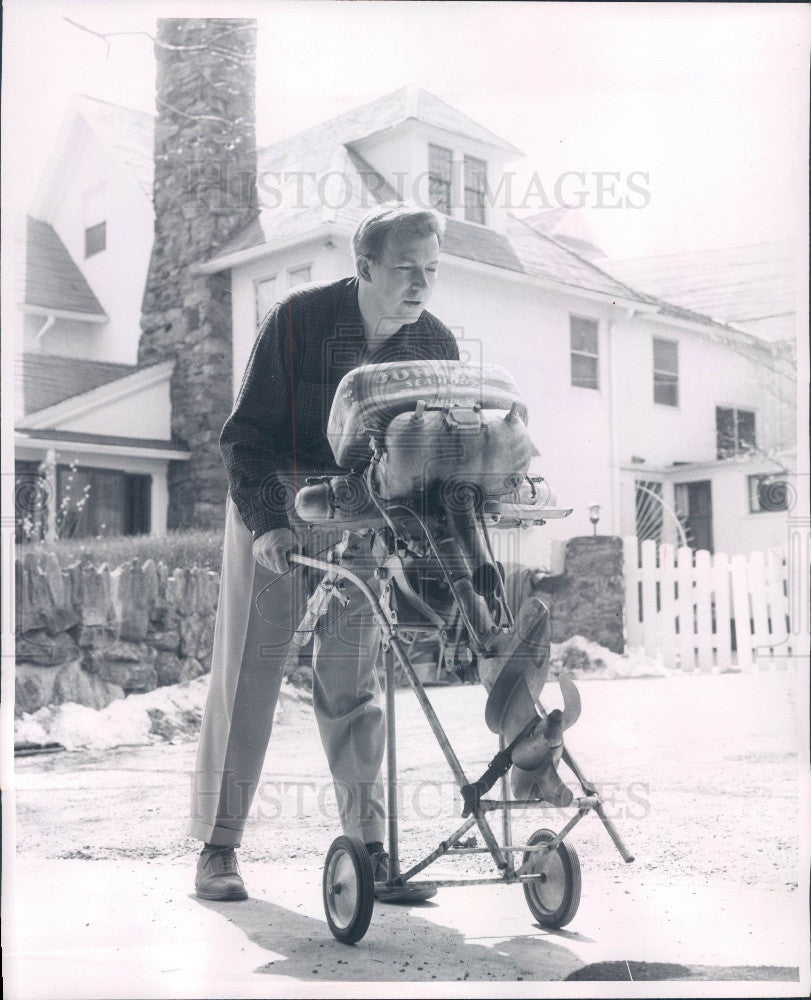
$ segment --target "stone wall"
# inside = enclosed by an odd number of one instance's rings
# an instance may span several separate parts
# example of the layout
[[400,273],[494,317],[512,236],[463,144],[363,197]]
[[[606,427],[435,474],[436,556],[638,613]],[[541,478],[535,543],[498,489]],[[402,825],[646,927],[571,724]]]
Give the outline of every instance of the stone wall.
[[[84,562],[62,570],[53,552],[40,560],[31,552],[15,562],[16,590],[16,716],[46,706],[70,701],[100,709],[119,697],[193,679],[209,671],[219,586],[219,574],[199,568],[177,568],[170,572],[163,562],[132,560],[112,570]],[[622,572],[622,540],[614,537],[576,537],[567,543],[564,575],[542,577],[527,567],[510,574],[507,582],[515,608],[531,593],[536,592],[552,610],[553,642],[560,643],[578,634],[622,655],[624,648],[624,586]],[[311,650],[293,646],[284,671],[295,683],[310,686]],[[455,677],[437,678],[433,659],[416,657],[415,667],[424,681],[455,681]]]
[[623,553],[622,539],[611,536],[583,536],[570,539],[566,546],[564,574],[541,577],[534,571],[523,568],[512,575],[510,583],[514,593],[513,601],[517,607],[533,590],[549,606],[552,616],[553,642],[560,643],[576,635],[581,635],[619,654],[624,653],[624,602]]
[[248,19],[159,19],[155,49],[157,64],[154,186],[155,234],[142,308],[138,362],[145,365],[173,357],[176,361],[170,389],[173,437],[190,448],[190,461],[170,463],[168,528],[179,528],[221,526],[227,486],[217,441],[232,404],[232,340],[230,272],[202,276],[195,269],[257,217],[255,109],[255,21]]
[[46,704],[74,702],[98,709],[127,694],[192,679],[209,671],[219,583],[218,573],[202,569],[177,568],[170,572],[162,562],[132,560],[112,570],[81,562],[63,570],[52,552],[39,561],[31,552],[15,563],[16,605],[16,653],[15,716],[34,711]]

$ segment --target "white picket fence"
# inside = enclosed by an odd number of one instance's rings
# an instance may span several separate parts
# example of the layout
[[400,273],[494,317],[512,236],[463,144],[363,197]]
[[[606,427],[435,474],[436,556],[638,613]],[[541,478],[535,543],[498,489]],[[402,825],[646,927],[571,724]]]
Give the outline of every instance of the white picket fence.
[[800,637],[790,623],[786,563],[780,551],[753,552],[749,557],[693,550],[647,540],[640,545],[634,535],[624,538],[624,567],[626,606],[626,637],[628,647],[642,647],[648,655],[661,659],[665,666],[707,672],[735,668],[745,671],[795,667],[801,647]]

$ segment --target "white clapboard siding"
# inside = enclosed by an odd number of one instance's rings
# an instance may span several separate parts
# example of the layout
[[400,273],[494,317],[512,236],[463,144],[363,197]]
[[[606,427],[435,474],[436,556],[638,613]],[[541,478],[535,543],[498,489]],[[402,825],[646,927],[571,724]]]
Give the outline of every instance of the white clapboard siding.
[[797,661],[797,629],[792,627],[792,594],[787,582],[786,563],[779,549],[732,556],[681,547],[675,553],[672,546],[648,540],[639,545],[634,535],[624,538],[627,646],[642,647],[649,656],[660,658],[666,666],[701,671],[784,669]]

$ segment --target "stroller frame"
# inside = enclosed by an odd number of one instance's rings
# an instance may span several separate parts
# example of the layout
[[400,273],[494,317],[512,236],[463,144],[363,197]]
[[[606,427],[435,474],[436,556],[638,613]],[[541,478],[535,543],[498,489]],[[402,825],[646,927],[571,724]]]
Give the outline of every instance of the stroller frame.
[[[331,561],[291,553],[290,562],[322,571],[321,594],[315,594],[299,631],[308,631],[324,611],[333,587],[343,579],[357,587],[371,607],[385,661],[388,857],[388,891],[408,886],[420,893],[442,887],[522,883],[530,910],[543,927],[562,927],[573,918],[580,900],[580,868],[575,849],[564,842],[571,830],[591,811],[597,815],[626,864],[634,860],[607,814],[596,786],[586,778],[565,745],[560,757],[576,777],[583,794],[564,807],[557,807],[542,799],[511,799],[507,773],[500,776],[500,798],[480,798],[475,809],[449,836],[404,872],[400,864],[395,695],[395,671],[398,664],[406,676],[460,789],[468,784],[468,778],[412,664],[404,643],[404,635],[418,633],[443,639],[445,631],[441,625],[401,623],[386,597],[390,594],[391,567],[404,569],[398,555],[391,556],[374,572],[381,589],[381,599],[355,572],[340,564],[340,545],[333,548]],[[327,921],[334,936],[343,943],[354,943],[363,937],[370,922],[375,896],[371,862],[361,841],[343,836],[333,841],[325,865],[323,891]],[[440,857],[489,853],[499,873],[496,877],[414,880]],[[558,833],[544,829],[535,832],[526,844],[513,844],[512,809],[574,808],[574,814]],[[550,887],[556,905],[547,905],[543,895],[548,876],[544,869],[549,855],[560,855],[550,881],[564,884]],[[463,846],[458,842],[475,825],[486,846]],[[568,511],[534,510],[531,523],[544,524],[544,517],[563,517]],[[497,838],[487,814],[501,812],[501,842]],[[504,582],[499,572],[497,584],[506,609]],[[537,700],[536,711],[543,721],[547,713]],[[442,562],[429,532],[426,533],[434,554]],[[505,750],[504,734],[499,736],[499,751]],[[524,854],[520,865],[514,863],[515,854]]]

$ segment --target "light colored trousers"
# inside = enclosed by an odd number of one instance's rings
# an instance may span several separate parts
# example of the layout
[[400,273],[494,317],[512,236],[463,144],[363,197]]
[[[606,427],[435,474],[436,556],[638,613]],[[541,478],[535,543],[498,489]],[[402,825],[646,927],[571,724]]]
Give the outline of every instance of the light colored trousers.
[[[290,642],[307,606],[302,567],[278,577],[255,562],[252,555],[252,537],[229,496],[227,507],[223,554],[210,683],[192,782],[191,818],[187,829],[188,835],[217,846],[239,846],[250,807],[259,783]],[[376,668],[378,640],[369,606],[356,587],[347,583],[345,594],[350,599],[345,611],[334,598],[315,635],[313,695],[314,711],[334,783],[343,833],[371,842],[384,840],[385,815],[381,770],[385,741],[384,717]],[[375,566],[368,553],[352,562],[351,569],[366,580]],[[340,537],[319,532],[307,547],[313,556]],[[307,732],[286,735],[286,739],[308,739]]]

